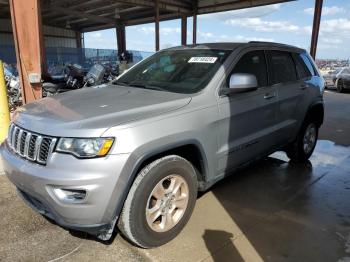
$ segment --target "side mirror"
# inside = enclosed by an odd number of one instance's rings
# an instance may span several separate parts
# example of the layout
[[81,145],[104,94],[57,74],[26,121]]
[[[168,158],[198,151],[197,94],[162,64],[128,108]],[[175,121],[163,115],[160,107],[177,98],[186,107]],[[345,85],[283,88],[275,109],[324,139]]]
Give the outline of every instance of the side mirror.
[[229,87],[224,89],[223,92],[225,94],[239,93],[252,91],[257,89],[258,87],[257,79],[255,75],[251,74],[243,73],[235,73],[230,76],[229,85]]

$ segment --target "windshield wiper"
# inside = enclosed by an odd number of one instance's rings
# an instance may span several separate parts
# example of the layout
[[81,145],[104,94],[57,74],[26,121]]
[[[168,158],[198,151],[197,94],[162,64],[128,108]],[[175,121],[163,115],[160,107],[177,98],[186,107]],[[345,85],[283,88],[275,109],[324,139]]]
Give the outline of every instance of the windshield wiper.
[[160,87],[151,85],[147,85],[139,83],[129,83],[129,86],[141,88],[146,89],[148,89],[162,91],[169,91],[165,89]]
[[119,85],[124,86],[135,87],[139,88],[155,90],[162,91],[169,91],[165,89],[157,86],[141,84],[142,83],[128,83],[120,81],[116,81],[112,83],[115,85]]
[[113,84],[116,85],[127,86],[131,86],[125,82],[118,81],[114,81]]

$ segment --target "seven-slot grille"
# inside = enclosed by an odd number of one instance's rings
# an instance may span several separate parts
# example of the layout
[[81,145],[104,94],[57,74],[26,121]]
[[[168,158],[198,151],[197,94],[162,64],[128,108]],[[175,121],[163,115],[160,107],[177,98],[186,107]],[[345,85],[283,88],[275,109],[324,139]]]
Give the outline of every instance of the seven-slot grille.
[[56,143],[57,139],[52,137],[45,136],[25,130],[13,124],[10,125],[8,136],[8,143],[11,149],[16,153],[22,157],[35,162],[45,165],[49,155],[52,151]]

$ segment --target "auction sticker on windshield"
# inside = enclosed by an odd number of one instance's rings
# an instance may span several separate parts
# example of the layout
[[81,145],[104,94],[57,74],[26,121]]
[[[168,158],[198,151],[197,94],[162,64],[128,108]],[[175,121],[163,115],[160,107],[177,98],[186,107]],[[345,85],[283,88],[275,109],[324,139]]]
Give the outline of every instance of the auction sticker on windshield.
[[215,62],[217,59],[217,57],[191,57],[188,62],[189,63],[215,63]]

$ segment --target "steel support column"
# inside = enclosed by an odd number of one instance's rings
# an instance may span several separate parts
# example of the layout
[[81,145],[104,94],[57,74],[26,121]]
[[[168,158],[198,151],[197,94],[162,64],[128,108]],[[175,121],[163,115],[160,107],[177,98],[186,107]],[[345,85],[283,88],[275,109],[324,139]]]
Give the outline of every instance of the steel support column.
[[192,32],[193,36],[192,43],[195,44],[197,43],[197,1],[195,1],[197,0],[193,1],[193,30],[192,28],[193,34]]
[[181,20],[181,45],[186,45],[187,41],[187,17],[186,15],[182,15]]
[[159,30],[159,0],[155,0],[155,47],[156,51],[159,51],[160,47]]
[[126,51],[126,40],[125,29],[125,25],[121,23],[118,23],[116,29],[117,37],[117,41],[118,55],[120,55],[124,52]]
[[78,31],[75,31],[76,41],[76,47],[78,48],[82,48],[82,33]]
[[15,45],[17,62],[17,66],[20,78],[21,86],[22,90],[23,102],[26,103],[33,101],[42,97],[41,82],[42,75],[45,70],[45,49],[42,32],[40,1],[38,0],[10,0],[10,5],[12,25]]
[[323,0],[315,0],[315,5],[314,16],[312,33],[311,42],[310,54],[314,59],[316,58],[316,54],[318,39],[320,25],[322,10]]

